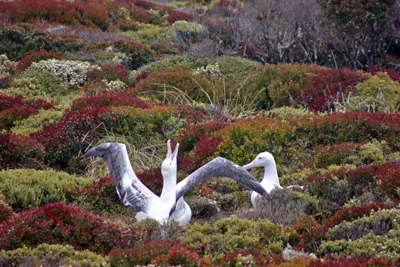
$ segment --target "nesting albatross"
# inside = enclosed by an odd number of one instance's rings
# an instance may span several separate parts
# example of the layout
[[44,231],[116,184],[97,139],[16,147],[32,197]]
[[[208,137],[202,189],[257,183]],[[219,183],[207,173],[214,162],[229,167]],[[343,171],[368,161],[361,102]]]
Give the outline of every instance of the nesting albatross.
[[167,155],[162,164],[163,186],[162,192],[160,198],[156,195],[141,182],[134,172],[130,162],[125,144],[117,143],[103,143],[93,148],[86,152],[85,156],[90,157],[100,157],[106,160],[107,164],[112,176],[119,197],[123,204],[134,207],[138,212],[136,219],[153,218],[161,223],[165,223],[171,220],[176,220],[182,224],[188,223],[191,217],[191,210],[188,204],[184,201],[183,197],[185,193],[195,186],[212,178],[217,177],[227,177],[231,178],[262,195],[266,193],[265,189],[256,181],[252,175],[243,168],[224,158],[218,157],[204,165],[195,171],[177,184],[177,158],[179,143],[173,153],[171,147],[170,140],[167,141]]
[[[274,189],[282,189],[282,186],[280,184],[275,160],[272,154],[268,152],[263,152],[258,154],[252,162],[243,166],[244,169],[248,169],[256,167],[264,167],[264,175],[262,181],[260,183],[268,194]],[[257,204],[257,200],[260,195],[254,190],[251,195],[251,201],[254,208]],[[292,185],[285,187],[291,190],[294,189],[303,190],[303,186],[297,185]]]

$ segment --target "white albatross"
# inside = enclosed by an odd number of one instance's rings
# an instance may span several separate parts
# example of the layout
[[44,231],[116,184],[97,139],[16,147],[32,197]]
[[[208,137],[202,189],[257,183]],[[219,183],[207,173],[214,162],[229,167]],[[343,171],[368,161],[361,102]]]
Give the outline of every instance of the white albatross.
[[[250,163],[243,166],[244,169],[248,169],[256,167],[264,167],[264,175],[262,181],[260,183],[268,194],[275,188],[282,188],[280,184],[277,170],[275,160],[272,154],[268,152],[264,152],[257,155],[255,159]],[[251,200],[253,207],[256,207],[257,198],[260,196],[257,192],[253,191],[251,195]]]
[[243,168],[224,158],[218,157],[204,165],[177,184],[176,185],[178,144],[173,152],[171,151],[170,140],[167,141],[167,156],[162,164],[163,186],[161,196],[157,196],[142,183],[133,171],[125,145],[120,143],[103,143],[91,149],[84,155],[88,157],[100,157],[106,160],[107,164],[112,176],[119,197],[123,204],[134,207],[138,212],[136,219],[152,218],[163,224],[171,220],[176,220],[182,224],[187,224],[191,218],[191,210],[188,204],[184,201],[183,196],[186,192],[195,186],[209,179],[216,177],[227,177],[231,178],[262,195],[266,193],[265,189],[258,183],[252,175]]
[[[275,160],[272,154],[268,152],[263,152],[258,154],[254,160],[248,164],[243,166],[244,169],[248,169],[256,167],[264,167],[264,175],[262,181],[260,183],[268,194],[274,189],[279,188],[277,189],[282,189],[282,186],[280,184]],[[257,192],[253,191],[251,195],[251,200],[253,207],[256,207],[257,200],[260,196]],[[294,185],[290,185],[285,188],[292,189],[297,189],[302,190],[304,186]]]

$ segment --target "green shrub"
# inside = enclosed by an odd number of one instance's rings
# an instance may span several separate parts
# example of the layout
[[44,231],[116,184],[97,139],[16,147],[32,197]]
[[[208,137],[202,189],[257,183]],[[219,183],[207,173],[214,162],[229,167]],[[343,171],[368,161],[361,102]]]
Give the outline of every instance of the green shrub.
[[32,133],[40,130],[44,124],[52,123],[58,121],[61,117],[63,112],[55,110],[49,110],[51,109],[47,110],[43,110],[38,113],[39,114],[33,115],[23,120],[18,121],[14,123],[14,127],[10,130],[13,132],[19,134],[28,135]]
[[47,96],[53,92],[61,92],[62,88],[59,83],[55,76],[50,74],[48,75],[39,74],[35,77],[28,77],[23,75],[20,77],[15,79],[12,84],[11,87],[4,90],[6,94],[15,96],[18,95],[22,95],[27,98],[43,97]]
[[105,257],[86,250],[82,251],[76,251],[71,245],[57,245],[41,244],[35,248],[28,248],[24,247],[9,251],[2,250],[0,253],[0,266],[13,266],[62,266],[91,267],[105,266],[108,261]]
[[141,68],[140,71],[144,71],[148,73],[151,73],[155,71],[161,71],[175,66],[179,66],[194,70],[198,68],[206,66],[209,62],[209,60],[193,56],[174,56],[176,57],[164,58],[156,61]]
[[170,26],[166,27],[162,27],[158,25],[141,23],[136,26],[138,30],[132,31],[123,34],[134,37],[145,43],[149,42],[153,42],[157,41],[162,42],[170,42],[174,40],[174,35],[173,28]]
[[122,64],[127,58],[127,54],[117,51],[111,47],[104,49],[98,48],[94,48],[77,52],[72,53],[68,52],[64,54],[63,58],[66,60],[77,61],[81,61],[90,62],[91,65],[98,66],[108,65],[116,66]]
[[221,107],[231,99],[236,94],[234,85],[223,81],[220,77],[214,76],[209,76],[202,74],[196,74],[189,68],[179,66],[175,66],[164,70],[152,72],[146,79],[141,80],[138,84],[136,89],[139,94],[145,94],[167,102],[182,104],[191,104],[195,101],[210,104]]
[[327,236],[328,240],[338,240],[342,239],[349,240],[356,240],[370,233],[381,236],[387,235],[391,230],[400,230],[399,224],[400,224],[400,209],[392,209],[390,210],[380,210],[376,212],[372,210],[370,215],[362,217],[351,222],[343,222],[333,227],[328,231]]
[[[258,117],[251,120],[242,120],[215,132],[213,135],[222,138],[222,142],[218,146],[214,156],[220,156],[225,157],[240,165],[246,164],[253,160],[256,155],[263,151],[268,151],[274,155],[277,162],[279,162],[278,167],[278,172],[281,166],[290,169],[292,166],[293,159],[299,155],[300,150],[297,150],[294,146],[290,147],[287,145],[293,134],[292,130],[293,128],[289,122],[278,119],[271,119]],[[299,161],[295,160],[295,165]]]
[[214,259],[221,258],[225,255],[239,249],[255,247],[261,244],[267,246],[281,240],[280,231],[279,227],[268,220],[259,220],[255,221],[247,219],[229,218],[224,218],[212,224],[207,222],[202,224],[196,223],[193,224],[188,227],[185,234],[181,236],[181,241],[189,247],[195,249],[201,254],[206,254]]
[[228,82],[235,84],[244,84],[250,73],[254,72],[259,64],[259,63],[244,58],[238,57],[233,57],[226,56],[222,57],[219,57],[214,60],[219,66],[220,72],[222,76]]
[[153,61],[154,59],[154,52],[149,45],[136,42],[129,42],[119,41],[114,44],[116,50],[127,55],[127,59],[123,61],[123,65],[124,65],[129,69],[133,70],[137,69],[142,66]]
[[400,229],[390,230],[387,234],[382,236],[369,233],[360,238],[356,240],[344,240],[344,239],[333,241],[323,241],[320,246],[318,251],[319,255],[332,254],[336,256],[347,257],[379,257],[397,259],[400,257]]
[[344,100],[344,105],[347,110],[353,111],[386,112],[397,112],[400,107],[400,82],[392,80],[387,73],[378,72],[377,74],[362,82],[356,85],[356,91],[352,95],[351,94],[345,102]]
[[0,174],[0,190],[7,198],[7,202],[14,210],[19,211],[24,209],[28,209],[47,203],[62,201],[69,202],[75,199],[75,196],[70,192],[76,187],[82,187],[89,182],[88,180],[64,173],[50,170],[45,171],[41,171],[30,169],[13,169],[15,170],[1,171]]
[[113,129],[115,133],[127,136],[131,136],[135,142],[135,148],[142,148],[151,144],[157,144],[164,143],[165,140],[174,139],[178,136],[179,131],[182,130],[185,124],[183,120],[179,118],[179,114],[173,108],[160,106],[160,107],[145,109],[130,107],[113,108],[118,117],[121,124]]
[[310,83],[312,78],[313,77],[326,68],[314,65],[296,64],[272,64],[260,67],[250,75],[249,79],[246,85],[249,90],[259,92],[263,92],[260,96],[258,101],[260,106],[264,108],[274,105],[280,106],[291,105],[295,102],[293,100],[298,99],[300,95],[300,89],[304,87]]
[[200,23],[194,22],[189,22],[185,20],[177,20],[172,25],[176,33],[178,39],[179,34],[178,33],[178,32],[186,34],[191,37],[191,41],[195,42],[201,40],[201,38],[205,36],[206,32],[205,26],[204,28]]

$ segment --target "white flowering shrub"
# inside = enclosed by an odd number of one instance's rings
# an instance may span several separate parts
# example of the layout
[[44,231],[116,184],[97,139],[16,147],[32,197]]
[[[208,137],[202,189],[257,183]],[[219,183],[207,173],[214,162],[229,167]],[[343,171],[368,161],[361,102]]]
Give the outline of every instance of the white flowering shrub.
[[208,65],[204,67],[200,67],[195,70],[194,73],[196,74],[200,74],[212,76],[221,76],[221,72],[218,63],[214,64],[208,64]]
[[90,62],[85,62],[69,60],[64,60],[50,59],[48,60],[42,61],[32,64],[27,70],[28,73],[45,73],[50,74],[55,76],[65,90],[71,90],[76,89],[82,86],[86,82],[87,78],[87,72],[90,67]]
[[7,56],[6,54],[1,54],[0,57],[0,78],[2,78],[10,76],[15,72],[16,66],[16,62],[10,61]]
[[115,80],[108,82],[105,80],[102,81],[105,82],[107,87],[106,86],[107,91],[123,91],[127,88],[127,84],[119,80]]

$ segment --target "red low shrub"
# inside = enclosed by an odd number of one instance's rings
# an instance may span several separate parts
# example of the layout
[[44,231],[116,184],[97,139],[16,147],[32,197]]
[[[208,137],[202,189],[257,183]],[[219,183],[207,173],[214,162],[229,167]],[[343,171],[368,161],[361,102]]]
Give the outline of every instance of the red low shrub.
[[211,134],[211,133],[223,128],[228,124],[226,123],[215,121],[211,121],[213,122],[209,122],[201,124],[196,124],[181,132],[180,131],[179,137],[177,142],[180,143],[180,150],[183,151],[189,151],[193,149],[195,145],[200,139],[200,137],[206,134]]
[[33,108],[40,109],[48,110],[49,109],[55,109],[55,107],[52,103],[47,100],[40,98],[36,98],[34,99],[29,99],[25,101],[25,104],[29,106],[32,106]]
[[214,264],[209,260],[205,258],[200,257],[194,250],[190,249],[185,246],[181,244],[176,244],[169,250],[167,254],[159,256],[152,260],[152,263],[162,266],[168,265],[175,266],[179,266],[177,265],[184,266],[192,267],[199,266],[214,266]]
[[136,5],[132,5],[130,10],[130,17],[139,22],[146,23],[150,23],[150,16],[148,10]]
[[150,241],[142,245],[136,245],[128,249],[124,249],[114,248],[109,254],[110,261],[110,265],[114,267],[119,266],[117,267],[127,266],[146,265],[151,264],[152,260],[158,256],[167,254],[168,252],[174,244],[174,242],[169,240],[159,240],[157,241]]
[[127,54],[129,58],[129,60],[125,61],[124,64],[128,69],[135,69],[135,70],[144,65],[154,60],[154,52],[150,47],[148,44],[143,44],[139,42],[134,42],[118,41],[114,43],[114,47],[118,50],[122,52]]
[[188,105],[175,105],[176,109],[178,112],[181,118],[185,120],[188,125],[190,125],[199,124],[209,120],[211,118],[209,113],[204,109]]
[[193,20],[194,16],[191,14],[183,11],[175,10],[171,10],[167,13],[169,13],[168,17],[168,21],[171,23],[174,23],[175,21],[182,20],[189,21]]
[[14,212],[10,206],[4,203],[0,202],[0,223],[6,220],[15,215]]
[[158,240],[156,241],[150,241],[143,245],[137,245],[128,249],[114,249],[109,253],[110,265],[119,267],[155,264],[164,266],[214,266],[210,261],[201,257],[195,252],[179,242],[167,240]]
[[71,110],[78,110],[84,108],[100,108],[120,106],[129,106],[141,108],[149,108],[148,104],[144,101],[138,98],[135,94],[124,92],[103,92],[96,95],[90,95],[79,98],[74,100],[71,106]]
[[122,227],[115,224],[105,222],[104,219],[99,216],[78,207],[58,202],[60,203],[49,204],[22,212],[1,223],[0,226],[0,247],[7,250],[15,249],[24,246],[36,246],[41,243],[58,244],[67,244],[71,245],[78,250],[88,249],[97,253],[107,253],[113,248],[119,248],[123,249],[131,247],[137,242],[143,242],[144,232],[134,227]]
[[328,230],[328,228],[319,224],[314,218],[310,217],[295,224],[292,228],[294,232],[293,236],[290,237],[292,244],[294,248],[299,250],[303,249],[307,252],[316,250],[325,236]]
[[79,24],[93,27],[97,27],[104,31],[107,29],[111,21],[108,16],[107,7],[102,1],[91,2],[81,1],[66,1],[48,0],[44,1],[32,0],[15,0],[17,1],[0,2],[0,10],[8,15],[10,20],[12,23],[25,22],[34,22],[39,19],[57,23],[70,25],[73,24]]
[[17,121],[24,119],[34,114],[38,114],[39,112],[37,109],[29,106],[16,105],[16,106],[0,111],[0,129],[4,129],[8,130],[12,128],[14,126],[14,122]]
[[10,87],[14,79],[12,76],[8,76],[4,77],[1,77],[0,80],[0,89],[4,89]]
[[394,207],[393,205],[382,203],[384,202],[374,202],[376,203],[372,203],[354,206],[348,207],[343,207],[337,211],[336,211],[334,215],[328,218],[323,220],[322,225],[323,225],[328,228],[330,228],[344,221],[350,222],[364,216],[369,215],[372,210],[377,211],[380,209],[390,209]]
[[107,65],[104,65],[100,68],[94,68],[88,71],[87,76],[89,82],[91,81],[95,81],[104,79],[108,81],[108,82],[116,80],[119,80],[125,83],[128,83],[128,72],[125,66],[121,65],[113,66],[109,64],[105,64]]
[[312,120],[297,121],[296,135],[306,138],[311,142],[312,146],[333,144],[347,142],[362,143],[370,141],[374,139],[381,140],[385,140],[391,145],[395,147],[400,147],[400,114],[356,112],[350,112],[348,113],[336,113],[323,117],[317,117],[316,119]]
[[393,68],[387,68],[379,66],[370,66],[366,71],[372,74],[375,74],[379,72],[383,72],[387,73],[392,80],[396,81],[400,81],[400,71],[397,70]]
[[324,168],[334,164],[339,165],[347,163],[345,158],[355,153],[355,150],[360,147],[360,144],[348,142],[344,142],[346,143],[328,145],[326,146],[318,146],[314,147],[315,158],[316,162],[316,168]]
[[384,266],[388,267],[393,266],[399,266],[400,263],[400,259],[375,258],[362,258],[358,257],[356,258],[344,258],[322,259],[311,259],[306,266],[315,267],[333,267],[337,266],[356,267],[362,267],[367,266],[371,267],[376,266],[376,267],[380,266]]
[[23,105],[24,103],[24,97],[22,96],[10,96],[5,94],[1,94],[0,92],[0,111],[10,108],[11,108],[17,105]]
[[35,161],[39,163],[43,160],[44,154],[44,150],[43,146],[34,139],[26,136],[22,135],[15,134],[8,131],[0,132],[0,169],[22,167],[31,160]]
[[[105,108],[82,108],[78,110],[67,111],[60,120],[59,122],[44,125],[42,129],[37,132],[31,134],[31,136],[40,142],[45,148],[46,153],[45,158],[45,162],[55,167],[62,168],[67,168],[69,164],[70,159],[78,155],[81,150],[84,149],[99,136],[97,135],[105,128],[110,130],[115,123],[115,115],[113,115],[111,108],[103,107]],[[105,127],[98,127],[102,125]]]
[[160,168],[153,168],[155,169],[150,169],[137,173],[138,178],[153,192],[157,195],[160,195],[162,190],[163,184],[163,179]]
[[190,153],[186,153],[184,158],[181,163],[182,169],[189,173],[193,172],[204,164],[207,158],[211,156],[215,153],[218,146],[222,141],[222,138],[214,136],[207,134],[201,136],[199,141],[195,145],[194,149]]
[[347,68],[341,68],[339,69],[329,69],[321,71],[317,76],[312,77],[310,84],[301,89],[301,92],[299,102],[303,102],[307,104],[310,109],[314,111],[327,111],[334,110],[335,112],[334,102],[340,102],[340,99],[350,91],[354,90],[356,84],[368,78],[357,72],[352,71]]
[[42,60],[53,59],[51,58],[57,59],[61,59],[62,57],[62,52],[48,51],[41,49],[37,51],[32,51],[30,54],[25,56],[18,61],[17,66],[17,70],[22,71],[23,71],[29,67],[33,62],[38,62]]

